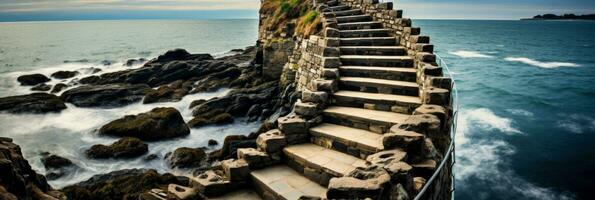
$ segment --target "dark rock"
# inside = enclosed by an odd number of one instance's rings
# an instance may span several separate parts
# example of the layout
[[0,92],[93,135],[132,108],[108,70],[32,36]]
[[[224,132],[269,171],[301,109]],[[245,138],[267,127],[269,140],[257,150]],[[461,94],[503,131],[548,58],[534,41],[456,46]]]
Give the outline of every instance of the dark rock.
[[160,86],[157,90],[152,90],[146,94],[143,100],[143,103],[146,104],[157,102],[174,102],[179,101],[191,90],[190,84],[185,84],[180,80],[167,85]]
[[209,159],[212,160],[221,160],[230,158],[235,157],[233,158],[237,157],[237,149],[240,148],[256,148],[256,144],[255,139],[251,139],[243,135],[229,135],[225,137],[225,138],[221,149],[214,151],[209,154]]
[[48,85],[44,83],[40,83],[42,84],[39,84],[31,88],[31,90],[36,91],[49,91],[51,89],[51,85]]
[[173,175],[168,173],[164,174],[159,174],[156,170],[150,169],[127,169],[116,171],[106,174],[96,175],[85,181],[63,188],[62,190],[69,199],[102,200],[108,199],[113,200],[137,200],[141,194],[155,188],[159,188],[166,189],[169,184],[177,184],[182,185],[188,183],[182,183]]
[[64,60],[63,63],[87,63],[90,61],[87,59],[81,59],[79,60],[71,60],[73,61],[69,60]]
[[65,167],[72,166],[73,164],[70,160],[56,155],[49,155],[47,156],[42,158],[42,163],[43,163],[45,168],[50,169],[55,169]]
[[206,154],[204,150],[200,148],[194,148],[182,147],[177,149],[173,152],[166,154],[166,158],[169,165],[173,168],[181,168],[198,167],[205,163],[204,162],[206,158]]
[[212,139],[208,140],[208,145],[211,146],[218,145],[218,142],[216,141],[217,140]]
[[137,84],[133,85],[129,84],[111,84],[107,85],[88,85],[80,86],[76,88],[70,89],[62,93],[61,98],[65,101],[73,104],[79,107],[114,107],[121,106],[140,101],[147,92],[151,90],[150,87],[144,84]]
[[62,100],[56,96],[51,94],[41,93],[34,93],[32,94],[25,95],[6,97],[0,98],[0,111],[7,111],[13,113],[37,113],[58,112],[66,108],[66,106]]
[[77,75],[80,72],[74,71],[58,71],[56,72],[51,74],[50,76],[54,78],[60,79],[64,79],[71,78]]
[[211,60],[214,58],[209,54],[191,54],[186,51],[187,50],[181,49],[173,49],[175,50],[170,50],[165,53],[165,54],[158,56],[158,58],[154,60],[150,61],[151,62],[155,63],[156,62],[166,62],[174,60]]
[[85,152],[89,158],[132,158],[137,157],[144,154],[148,152],[148,145],[137,138],[127,137],[123,138],[108,146],[99,144],[97,145],[93,145],[90,149]]
[[200,100],[195,100],[190,103],[189,108],[191,109],[197,106],[206,102],[206,100],[204,99],[198,99]]
[[130,66],[128,67],[135,65],[140,64],[146,61],[146,59],[144,58],[141,58],[137,59],[130,59],[126,61],[124,65],[126,66]]
[[113,64],[113,61],[108,60],[104,60],[100,62],[102,63],[101,64],[105,65],[103,66],[108,66]]
[[18,77],[17,80],[19,82],[23,85],[31,86],[36,85],[50,81],[51,79],[42,74],[31,74],[29,75],[23,75]]
[[218,125],[229,124],[234,122],[233,116],[232,116],[228,113],[219,113],[223,111],[221,110],[216,110],[218,114],[212,115],[211,113],[196,117],[189,121],[188,124],[191,127],[196,128],[208,125]]
[[32,169],[27,160],[24,159],[19,146],[7,140],[1,140],[0,145],[0,199],[20,199],[24,200],[41,199],[48,199],[51,197],[58,199],[64,199],[64,194],[54,190],[47,182],[44,176],[38,174]]
[[83,78],[78,81],[79,83],[84,84],[93,84],[98,82],[99,80],[100,82],[100,77],[95,75],[91,75],[93,76],[88,76]]
[[222,124],[226,124],[233,123],[234,119],[233,118],[230,114],[226,113],[223,113],[216,115],[212,120],[211,119],[212,123],[221,125]]
[[60,178],[65,175],[71,172],[76,166],[69,160],[65,158],[55,155],[53,155],[49,153],[44,153],[42,159],[41,159],[43,164],[46,169],[46,178],[49,180],[54,180]]
[[155,154],[149,154],[151,155],[147,155],[144,159],[146,161],[150,161],[158,158],[159,156]]
[[191,132],[185,123],[180,113],[174,108],[155,108],[150,111],[136,115],[128,115],[122,118],[113,121],[103,126],[99,130],[99,134],[118,136],[128,136],[150,141],[155,140],[171,138],[187,135]]
[[55,85],[54,86],[51,91],[51,93],[57,93],[68,87],[69,86],[63,83],[59,83]]

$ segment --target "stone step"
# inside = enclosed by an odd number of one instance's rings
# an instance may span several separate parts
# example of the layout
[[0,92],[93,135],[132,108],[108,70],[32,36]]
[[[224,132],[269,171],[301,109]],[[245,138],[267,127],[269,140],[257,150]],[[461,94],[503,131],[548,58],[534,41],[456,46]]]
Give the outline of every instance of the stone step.
[[246,200],[262,200],[262,199],[255,191],[248,189],[239,189],[241,190],[230,191],[227,193],[221,196],[215,197],[210,197],[207,199],[212,200],[235,200],[239,199]]
[[285,165],[278,165],[272,166],[263,169],[252,171],[250,175],[254,186],[264,199],[272,199],[295,200],[299,199],[302,196],[309,196],[325,198],[327,189],[319,184],[308,179],[298,172]]
[[340,58],[342,65],[363,66],[370,66],[391,67],[413,67],[413,58],[410,56],[390,56],[368,55],[341,55]]
[[371,21],[369,22],[360,22],[342,23],[338,23],[337,26],[340,30],[349,30],[368,29],[373,29],[382,28],[382,23],[380,22],[375,21]]
[[327,122],[340,125],[371,131],[372,132],[381,134],[386,133],[394,124],[401,123],[409,117],[410,115],[392,112],[372,110],[368,109],[349,107],[335,106],[331,106],[324,110],[323,109],[323,113],[324,121]]
[[363,77],[383,79],[395,80],[415,82],[417,77],[416,76],[417,70],[414,68],[385,67],[365,66],[340,66],[339,71],[341,76],[352,77]]
[[349,10],[352,8],[346,5],[339,5],[337,6],[333,6],[328,8],[332,11],[342,11]]
[[396,39],[393,37],[364,37],[360,38],[340,38],[340,45],[343,46],[392,46],[396,45]]
[[376,29],[366,29],[346,30],[341,30],[340,33],[340,37],[344,37],[342,38],[349,37],[382,37],[389,36],[389,33],[393,30],[389,29],[380,28]]
[[358,157],[363,158],[383,150],[384,148],[382,140],[382,136],[383,135],[368,131],[334,124],[324,123],[309,129],[309,131],[313,137],[316,144]]
[[372,21],[372,17],[370,15],[364,14],[362,15],[357,15],[343,16],[339,16],[335,18],[338,24],[339,23],[358,22],[361,22]]
[[333,94],[333,99],[335,104],[341,106],[345,106],[362,108],[378,110],[395,112],[407,114],[411,114],[415,109],[421,105],[421,99],[416,96],[396,95],[390,94],[372,93],[352,91],[341,90]]
[[[406,51],[404,47],[400,46],[342,46],[341,45],[340,50],[341,55],[397,55],[399,56],[406,55]],[[390,37],[392,40],[395,43],[394,38]],[[347,38],[342,38],[341,41],[342,41]],[[374,38],[376,37],[372,37],[370,38]]]
[[325,15],[334,14],[334,16],[338,16],[336,17],[342,16],[359,15],[362,13],[360,9],[349,9],[351,10],[346,10],[330,12],[326,12],[324,13]]
[[356,168],[365,166],[366,161],[362,159],[331,149],[326,148],[310,143],[302,143],[304,144],[293,145],[285,147],[283,151],[286,157],[288,165],[304,175],[311,180],[318,183],[323,186],[328,185],[328,180],[333,177],[341,177],[347,174]]
[[419,85],[415,82],[400,81],[392,80],[371,78],[361,77],[341,77],[339,80],[339,88],[348,90],[364,92],[376,93],[391,94],[395,94],[413,96],[419,96]]

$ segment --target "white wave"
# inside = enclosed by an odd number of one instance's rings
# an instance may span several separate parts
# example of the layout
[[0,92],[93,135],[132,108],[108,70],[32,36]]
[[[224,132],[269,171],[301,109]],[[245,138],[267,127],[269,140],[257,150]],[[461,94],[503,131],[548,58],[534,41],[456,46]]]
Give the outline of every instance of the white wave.
[[521,178],[511,170],[511,164],[507,157],[515,154],[515,149],[512,145],[501,139],[485,134],[489,131],[496,130],[506,134],[521,132],[511,127],[512,120],[495,115],[492,111],[486,108],[478,108],[472,109],[461,110],[456,137],[456,147],[457,163],[455,166],[455,175],[458,189],[463,191],[472,185],[487,185],[493,190],[499,193],[498,197],[492,196],[488,193],[480,191],[473,191],[474,194],[482,199],[543,199],[547,200],[562,199],[572,199],[572,195],[557,193],[548,188],[540,187]]
[[506,61],[526,63],[524,64],[526,64],[543,68],[549,68],[568,67],[579,67],[580,65],[574,63],[564,62],[543,62],[535,60],[529,58],[519,57],[509,57],[505,58]]
[[506,109],[506,111],[510,112],[510,113],[515,115],[529,117],[533,117],[534,115],[533,113],[522,109]]
[[481,52],[472,51],[468,51],[460,50],[462,51],[449,52],[450,54],[458,56],[464,58],[492,58],[493,56],[488,55],[480,53]]
[[486,108],[477,108],[479,109],[474,109],[467,112],[468,120],[476,125],[481,127],[487,130],[491,130],[495,129],[509,135],[514,134],[521,134],[522,132],[517,129],[513,127],[513,121],[510,119],[502,117],[496,115],[490,110]]
[[[231,134],[247,134],[257,129],[261,123],[246,123],[239,120],[232,124],[220,126],[209,126],[196,129],[191,129],[191,133],[187,136],[170,140],[149,142],[149,154],[156,154],[161,158],[148,162],[143,160],[143,156],[133,159],[121,159],[95,160],[86,158],[84,151],[94,144],[109,144],[119,139],[114,137],[98,136],[95,130],[107,122],[129,114],[136,114],[148,111],[156,107],[174,107],[180,111],[185,121],[189,121],[192,117],[192,110],[187,107],[193,100],[204,99],[209,99],[222,96],[228,93],[231,89],[221,89],[214,92],[199,93],[185,96],[180,102],[168,102],[149,104],[136,103],[122,107],[106,109],[96,108],[80,108],[68,103],[68,108],[59,113],[43,114],[18,114],[0,113],[0,127],[2,127],[2,136],[13,138],[17,144],[21,145],[24,154],[34,169],[42,174],[46,172],[40,160],[40,152],[47,151],[71,159],[79,168],[74,173],[56,180],[49,181],[52,186],[59,188],[88,179],[93,175],[105,173],[116,170],[131,168],[151,168],[156,169],[160,172],[172,172],[163,160],[165,154],[179,147],[198,147],[207,146],[208,139],[214,139],[222,143],[224,137]],[[172,171],[175,173],[184,173],[183,171]]]
[[578,134],[581,134],[587,131],[595,131],[595,119],[591,117],[579,114],[577,114],[567,115],[563,114],[559,117],[563,118],[556,123],[558,127],[562,128],[570,132]]

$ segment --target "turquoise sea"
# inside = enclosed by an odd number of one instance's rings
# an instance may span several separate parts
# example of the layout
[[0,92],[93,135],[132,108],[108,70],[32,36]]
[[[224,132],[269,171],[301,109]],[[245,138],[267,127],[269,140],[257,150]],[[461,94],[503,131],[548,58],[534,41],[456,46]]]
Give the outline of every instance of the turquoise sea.
[[[435,49],[450,66],[458,85],[461,107],[456,143],[456,199],[590,199],[595,188],[595,64],[595,23],[579,21],[474,21],[452,20],[414,20],[414,26],[422,26],[422,34],[431,36]],[[253,45],[257,37],[257,20],[140,20],[136,21],[85,21],[0,23],[0,96],[30,93],[29,88],[18,86],[17,75],[36,72],[48,74],[61,69],[82,70],[91,67],[98,67],[106,71],[126,69],[121,63],[130,58],[151,58],[173,48],[184,48],[193,53],[204,52],[221,55],[232,49]],[[112,138],[104,138],[93,134],[93,130],[108,121],[123,115],[146,111],[156,106],[173,106],[179,108],[187,119],[191,113],[186,107],[191,100],[222,95],[228,91],[224,90],[187,96],[182,102],[145,105],[135,104],[116,109],[84,109],[71,106],[60,114],[36,115],[0,114],[0,135],[14,138],[36,170],[44,172],[38,152],[49,151],[69,158],[82,168],[75,174],[49,182],[57,188],[88,178],[92,175],[118,169],[136,167],[150,167],[163,171],[168,168],[158,161],[146,163],[140,159],[135,160],[98,162],[86,159],[81,152],[93,144],[114,142]],[[204,146],[209,138],[221,139],[228,134],[249,133],[259,125],[238,122],[229,126],[193,129],[191,136],[177,140],[149,143],[150,151],[161,156],[179,146]],[[106,61],[113,64],[104,67]]]

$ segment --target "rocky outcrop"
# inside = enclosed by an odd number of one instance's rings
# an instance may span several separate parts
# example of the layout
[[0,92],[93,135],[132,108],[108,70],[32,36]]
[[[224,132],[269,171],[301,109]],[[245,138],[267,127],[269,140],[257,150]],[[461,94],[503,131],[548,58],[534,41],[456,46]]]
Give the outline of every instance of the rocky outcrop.
[[157,90],[152,90],[146,94],[143,100],[143,103],[146,104],[158,102],[171,102],[180,101],[183,97],[189,93],[192,88],[192,81],[188,81],[184,82],[180,80],[167,85],[161,85]]
[[55,85],[54,85],[51,91],[49,92],[52,93],[57,93],[68,87],[69,86],[63,83],[59,83]]
[[140,101],[146,93],[152,89],[148,85],[144,84],[107,84],[105,85],[86,85],[67,90],[60,97],[65,101],[71,103],[79,107],[113,107],[125,105],[135,102]]
[[32,94],[25,95],[6,97],[0,98],[0,111],[6,111],[12,113],[39,113],[58,112],[66,108],[66,106],[62,100],[56,96],[51,94],[41,93],[34,93]]
[[190,131],[179,112],[174,108],[161,108],[155,108],[150,111],[136,115],[128,115],[113,121],[103,126],[99,129],[99,133],[104,135],[136,137],[142,140],[150,141],[178,137],[190,134]]
[[111,158],[132,158],[140,156],[148,152],[148,145],[137,138],[127,137],[119,140],[108,146],[100,144],[94,145],[89,149],[85,151],[86,155],[90,158],[100,159]]
[[50,79],[44,75],[42,74],[32,74],[28,75],[23,75],[18,77],[17,80],[17,81],[21,83],[21,85],[31,86],[50,81]]
[[79,72],[75,71],[59,71],[52,73],[50,76],[57,79],[64,79],[71,78],[79,74]]
[[44,166],[47,171],[45,175],[49,180],[53,180],[61,177],[65,175],[71,171],[76,167],[70,160],[63,157],[46,152],[41,155],[43,156],[41,160]]
[[172,152],[168,153],[165,157],[170,167],[175,168],[181,168],[198,167],[204,164],[207,156],[203,148],[195,148],[181,147]]
[[20,199],[24,200],[41,199],[46,199],[50,200],[55,199],[66,199],[62,193],[51,188],[44,177],[32,170],[27,160],[24,159],[19,146],[11,142],[13,139],[0,137],[0,199],[15,200]]
[[31,90],[36,91],[49,91],[51,89],[51,85],[48,85],[44,83],[41,83],[31,88]]
[[128,169],[111,172],[106,174],[97,175],[85,181],[63,188],[62,190],[69,199],[103,200],[108,199],[126,199],[130,200],[135,199],[139,199],[142,194],[154,188],[161,188],[166,189],[169,184],[189,185],[187,179],[180,178],[168,173],[164,174],[160,174],[156,171],[151,169]]

